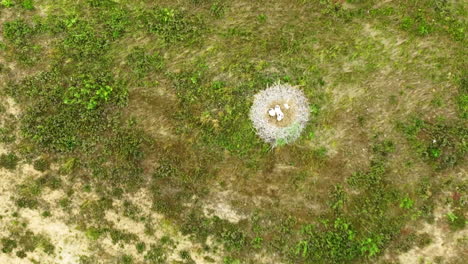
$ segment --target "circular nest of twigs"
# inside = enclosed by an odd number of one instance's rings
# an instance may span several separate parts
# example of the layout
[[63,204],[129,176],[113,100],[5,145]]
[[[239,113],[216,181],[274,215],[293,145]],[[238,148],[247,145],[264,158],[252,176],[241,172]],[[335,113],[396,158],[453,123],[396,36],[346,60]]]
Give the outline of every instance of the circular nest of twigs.
[[250,111],[250,117],[256,130],[257,135],[265,141],[273,146],[288,144],[299,138],[309,119],[310,113],[308,101],[303,92],[297,88],[287,84],[277,83],[258,93],[254,97],[254,101]]

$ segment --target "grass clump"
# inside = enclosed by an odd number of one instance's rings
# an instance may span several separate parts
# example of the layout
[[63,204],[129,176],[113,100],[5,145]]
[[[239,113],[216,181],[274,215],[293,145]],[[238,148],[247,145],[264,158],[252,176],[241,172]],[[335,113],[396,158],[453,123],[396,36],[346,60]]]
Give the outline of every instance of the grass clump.
[[419,3],[415,6],[409,5],[403,5],[404,9],[402,13],[406,14],[401,21],[401,28],[419,36],[424,36],[438,32],[443,33],[448,35],[457,41],[463,41],[465,37],[466,22],[462,18],[464,12],[462,8],[458,9],[459,8],[456,4],[450,3],[447,1],[426,1]]
[[77,18],[72,17],[64,21],[66,28],[66,35],[63,41],[61,46],[62,52],[65,55],[78,60],[92,59],[103,54],[108,48],[108,43],[105,37],[98,33],[93,25],[86,21],[81,20]]
[[15,142],[16,138],[15,132],[17,127],[16,124],[16,120],[5,120],[4,124],[1,128],[0,126],[0,142],[3,143],[11,143]]
[[144,258],[148,263],[153,264],[161,264],[166,263],[167,259],[167,255],[166,251],[161,245],[151,244],[149,248],[144,257]]
[[109,101],[113,88],[107,84],[105,79],[100,76],[93,78],[93,76],[85,75],[79,76],[77,81],[78,85],[69,87],[65,94],[64,104],[68,104],[73,105],[75,104],[82,105],[88,110],[92,110],[98,107],[99,105]]
[[[332,193],[330,205],[331,212],[327,214],[316,223],[302,224],[296,238],[296,243],[292,260],[301,261],[305,263],[348,263],[359,262],[365,259],[373,259],[380,255],[384,248],[399,236],[399,231],[407,217],[404,213],[398,214],[389,213],[399,207],[410,209],[414,207],[414,202],[406,197],[401,197],[398,188],[390,183],[387,179],[389,173],[387,169],[389,154],[395,151],[394,142],[387,140],[375,143],[372,148],[374,156],[369,169],[353,173],[347,180],[346,188],[356,189],[358,194],[350,194],[340,185],[335,187]],[[400,206],[396,201],[401,200]]]
[[296,246],[294,253],[298,256],[305,258],[310,261],[317,261],[321,263],[345,263],[354,259],[360,255],[359,248],[359,243],[356,237],[356,233],[350,224],[345,219],[337,218],[328,229],[328,223],[323,226],[325,229],[317,230],[312,226],[307,226],[303,228],[304,235],[308,239],[301,240]]
[[38,207],[41,203],[39,197],[46,187],[52,190],[56,190],[62,187],[62,180],[57,176],[50,174],[46,174],[35,179],[28,178],[22,183],[17,186],[16,195],[15,201],[17,206],[21,208],[29,208],[33,209]]
[[449,225],[452,230],[463,230],[466,224],[466,219],[464,215],[462,210],[458,210],[455,212],[450,212],[446,214],[446,218]]
[[30,253],[36,250],[40,250],[49,255],[53,255],[55,252],[55,247],[52,243],[50,238],[42,234],[37,234],[31,231],[23,225],[12,225],[8,236],[1,238],[2,250],[3,253],[11,253],[15,252],[16,255],[21,258],[25,258]]
[[19,161],[18,155],[17,157],[14,153],[11,153],[7,154],[1,154],[0,157],[0,168],[4,168],[10,170],[15,170],[17,165]]
[[6,41],[5,47],[7,54],[10,53],[17,58],[19,62],[25,65],[33,65],[39,61],[42,49],[40,45],[35,44],[34,38],[45,29],[38,23],[34,24],[27,22],[22,19],[16,19],[16,20],[5,22],[3,26],[3,36]]
[[164,61],[161,55],[157,53],[151,53],[147,52],[144,48],[140,47],[135,47],[132,51],[127,57],[127,60],[132,72],[136,74],[138,78],[142,78],[152,72],[156,72],[161,70],[164,66]]
[[191,130],[196,129],[203,131],[202,136],[204,143],[215,147],[226,149],[238,155],[257,155],[268,150],[268,145],[264,144],[262,145],[260,141],[252,130],[252,125],[248,117],[250,105],[249,101],[244,99],[246,96],[253,95],[253,89],[247,84],[232,86],[222,81],[210,82],[207,79],[207,67],[203,64],[198,64],[194,71],[188,71],[171,75],[176,92],[181,106],[176,113],[176,119],[182,123],[182,125],[179,130],[182,133],[192,133]]
[[134,260],[132,256],[130,255],[122,255],[118,261],[117,263],[120,264],[133,264],[134,262]]
[[50,168],[50,163],[47,159],[43,159],[41,158],[34,161],[33,164],[34,169],[40,171],[40,172],[44,172]]
[[2,0],[0,3],[1,5],[7,8],[9,8],[13,6],[14,6],[14,4],[13,0]]
[[2,247],[2,252],[8,254],[6,253],[11,253],[17,246],[17,242],[14,240],[7,238],[3,238],[1,239]]
[[463,76],[460,80],[460,85],[458,99],[457,101],[460,114],[461,118],[466,119],[468,119],[468,78],[467,76]]
[[31,35],[35,33],[35,28],[24,21],[24,20],[19,19],[10,22],[6,22],[3,27],[3,35],[6,40],[10,41],[13,45],[21,47],[27,43],[28,39]]
[[460,162],[464,159],[464,155],[468,150],[468,145],[466,144],[468,131],[461,123],[450,124],[441,122],[436,123],[432,123],[416,118],[406,123],[400,123],[399,126],[400,130],[403,131],[413,147],[420,156],[426,161],[433,164],[438,169],[444,169],[456,166]]
[[141,23],[148,32],[156,34],[159,37],[164,41],[170,43],[183,41],[189,44],[194,42],[201,34],[204,27],[203,22],[201,18],[176,9],[168,8],[154,8],[143,13],[140,18]]
[[34,1],[32,0],[23,0],[21,3],[22,8],[26,9],[27,10],[34,10]]

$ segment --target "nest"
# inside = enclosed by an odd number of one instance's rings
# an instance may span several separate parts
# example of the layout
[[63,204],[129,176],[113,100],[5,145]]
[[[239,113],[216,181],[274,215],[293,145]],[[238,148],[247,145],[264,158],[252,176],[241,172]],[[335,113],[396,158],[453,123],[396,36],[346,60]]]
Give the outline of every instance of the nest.
[[287,84],[277,83],[258,93],[254,97],[254,101],[250,113],[250,117],[256,130],[257,135],[266,142],[274,146],[288,144],[299,138],[309,119],[310,113],[308,101],[302,91]]

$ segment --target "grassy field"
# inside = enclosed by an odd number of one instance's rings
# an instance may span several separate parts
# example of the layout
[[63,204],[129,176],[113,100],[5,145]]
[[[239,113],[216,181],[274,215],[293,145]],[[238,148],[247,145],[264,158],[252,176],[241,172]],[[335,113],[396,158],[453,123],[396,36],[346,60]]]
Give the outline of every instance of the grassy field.
[[[462,0],[127,0],[0,0],[0,263],[115,264],[196,264],[207,263],[234,264],[408,263],[461,264],[468,258],[468,234],[466,224],[468,204],[468,44],[467,37],[468,1]],[[273,149],[256,135],[248,115],[255,94],[278,81],[300,87],[310,102],[310,120],[299,141]]]

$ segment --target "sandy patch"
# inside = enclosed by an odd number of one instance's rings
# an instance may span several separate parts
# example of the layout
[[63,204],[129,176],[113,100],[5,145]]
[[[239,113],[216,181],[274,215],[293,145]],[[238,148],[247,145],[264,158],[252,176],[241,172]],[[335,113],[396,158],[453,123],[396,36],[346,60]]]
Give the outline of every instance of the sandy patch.
[[21,216],[27,219],[29,223],[28,227],[36,233],[41,233],[47,235],[52,241],[56,248],[56,255],[51,258],[54,263],[67,264],[76,264],[79,260],[79,255],[87,255],[89,252],[89,242],[83,233],[73,229],[60,220],[52,218],[45,218],[40,216],[39,212],[27,209],[21,212]]
[[164,236],[170,236],[176,243],[175,247],[170,251],[171,253],[168,257],[168,261],[180,261],[179,251],[188,251],[195,263],[199,264],[210,263],[205,261],[205,255],[217,261],[216,264],[221,262],[221,258],[205,251],[200,244],[192,242],[188,236],[185,236],[180,233],[175,226],[165,219],[163,215],[158,214],[151,210],[152,206],[151,197],[149,191],[145,189],[141,189],[140,191],[127,197],[131,202],[139,207],[144,215],[150,218],[154,224],[155,233],[150,236],[145,233],[145,228],[143,223],[135,221],[127,217],[119,215],[114,212],[106,212],[106,220],[108,220],[115,224],[115,227],[137,235],[141,241],[145,242],[148,245],[153,244],[158,244],[158,241]]
[[232,191],[224,191],[216,193],[209,201],[205,201],[203,208],[204,214],[208,217],[216,216],[220,218],[228,221],[232,223],[238,223],[240,220],[248,218],[246,216],[237,211],[230,205],[230,201],[229,197],[232,197]]
[[[425,223],[423,227],[418,233],[429,233],[432,238],[432,243],[426,247],[422,248],[414,248],[398,257],[400,263],[410,264],[413,263],[434,263],[436,257],[442,257],[446,261],[452,258],[460,257],[464,256],[468,258],[466,241],[464,246],[464,253],[457,249],[462,246],[463,240],[467,241],[468,237],[468,230],[464,230],[457,233],[449,232],[445,229],[438,226]],[[421,262],[422,259],[425,262]]]
[[6,109],[7,109],[6,113],[9,114],[13,115],[13,116],[17,117],[19,116],[21,111],[20,110],[19,106],[12,98],[8,97],[7,96],[6,100],[5,100],[7,104]]

